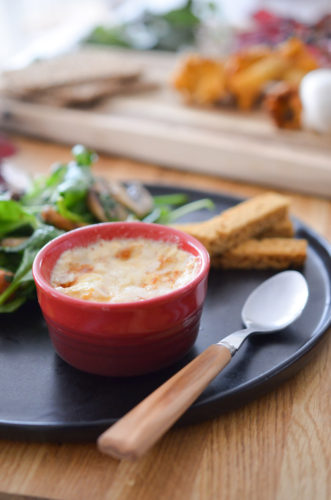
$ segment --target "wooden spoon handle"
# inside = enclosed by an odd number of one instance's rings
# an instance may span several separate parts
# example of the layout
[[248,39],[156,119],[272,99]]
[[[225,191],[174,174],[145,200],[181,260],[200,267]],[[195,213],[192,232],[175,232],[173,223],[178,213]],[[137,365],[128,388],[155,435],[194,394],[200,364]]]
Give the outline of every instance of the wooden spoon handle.
[[197,398],[211,381],[229,362],[231,358],[231,352],[224,346],[215,344],[210,346],[202,353],[141,402],[121,419],[103,433],[98,440],[98,446],[99,450],[114,457],[134,459],[142,455],[160,438]]

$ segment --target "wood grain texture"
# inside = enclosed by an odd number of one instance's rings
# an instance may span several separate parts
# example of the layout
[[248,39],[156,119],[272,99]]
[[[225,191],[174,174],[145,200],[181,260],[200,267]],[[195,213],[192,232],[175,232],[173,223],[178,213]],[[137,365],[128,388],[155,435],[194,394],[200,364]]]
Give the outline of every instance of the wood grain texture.
[[[125,461],[119,462],[98,452],[94,444],[46,444],[0,441],[0,491],[15,494],[32,495],[55,499],[80,500],[153,500],[157,499],[186,500],[328,500],[331,496],[330,416],[331,412],[331,336],[328,335],[313,360],[293,378],[274,391],[242,408],[198,425],[172,429],[139,461],[132,463]],[[97,172],[117,179],[140,178],[146,181],[231,193],[238,196],[250,196],[263,192],[263,187],[195,174],[183,173],[118,158],[100,157]],[[52,162],[70,159],[69,148],[16,137],[15,142],[21,152],[10,161],[15,165],[34,173],[45,171]],[[331,241],[331,203],[326,199],[300,195],[289,191],[293,213]]]
[[166,431],[170,428],[198,397],[207,386],[228,363],[231,359],[230,350],[226,347],[214,344],[210,346],[152,393],[122,418],[103,433],[98,440],[98,447],[102,452],[119,459],[125,458],[136,459],[140,457],[148,451]]

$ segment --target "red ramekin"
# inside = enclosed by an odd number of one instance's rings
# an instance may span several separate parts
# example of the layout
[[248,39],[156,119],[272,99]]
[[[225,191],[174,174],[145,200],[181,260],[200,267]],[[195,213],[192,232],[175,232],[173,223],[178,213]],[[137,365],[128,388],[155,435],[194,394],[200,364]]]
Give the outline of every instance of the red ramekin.
[[[117,222],[91,225],[74,230],[57,237],[40,250],[33,263],[33,274],[37,289],[39,303],[48,327],[51,340],[56,351],[66,362],[78,369],[95,374],[111,376],[130,376],[143,374],[161,369],[181,358],[193,345],[197,337],[202,309],[207,289],[207,281],[210,262],[208,252],[202,244],[191,236],[170,227],[139,222]],[[188,284],[169,293],[139,302],[113,303],[92,302],[70,297],[54,289],[50,284],[50,278],[54,265],[63,252],[74,247],[85,247],[100,239],[109,240],[115,238],[144,238],[175,243],[178,247],[191,253],[199,259],[200,265],[198,273]]]

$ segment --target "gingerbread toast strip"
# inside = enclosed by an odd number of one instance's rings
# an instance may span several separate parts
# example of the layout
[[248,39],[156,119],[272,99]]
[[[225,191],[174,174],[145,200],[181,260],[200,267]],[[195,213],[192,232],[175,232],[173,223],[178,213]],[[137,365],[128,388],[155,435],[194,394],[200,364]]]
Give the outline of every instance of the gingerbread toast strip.
[[265,269],[269,268],[278,269],[285,269],[289,267],[302,267],[305,261],[307,250],[307,241],[303,239],[279,238],[266,238],[259,240],[255,239],[251,239],[244,242],[222,254],[212,256],[211,263],[212,267],[227,269]]
[[222,214],[221,219],[217,225],[217,238],[213,243],[211,248],[213,253],[222,253],[234,246],[246,240],[254,237],[286,216],[288,212],[289,200],[285,197],[276,193],[267,193],[248,200],[227,210]]
[[[273,225],[269,227],[262,232],[256,235],[256,239],[265,238],[277,237],[290,238],[294,236],[294,227],[292,221],[287,214],[285,217]],[[183,231],[193,235],[193,234],[197,235],[201,242],[203,233],[200,229],[201,224],[205,224],[205,222],[201,223],[182,224],[176,224],[171,226],[175,228]],[[208,245],[208,240],[205,244]]]
[[271,238],[275,237],[292,238],[295,232],[293,224],[290,218],[287,216],[281,220],[263,231],[263,232],[259,234],[255,237],[259,239],[262,238]]
[[194,223],[186,224],[176,224],[171,226],[189,234],[197,239],[206,247],[209,252],[211,252],[211,247],[212,243],[216,240],[217,236],[216,230],[216,226],[213,221],[217,218],[221,216],[217,216],[213,218],[206,221]]
[[177,225],[176,227],[198,239],[207,249],[211,255],[216,254],[220,254],[246,240],[256,236],[260,233],[281,221],[288,215],[289,199],[276,193],[265,193],[241,203],[227,210],[207,221],[193,224]]

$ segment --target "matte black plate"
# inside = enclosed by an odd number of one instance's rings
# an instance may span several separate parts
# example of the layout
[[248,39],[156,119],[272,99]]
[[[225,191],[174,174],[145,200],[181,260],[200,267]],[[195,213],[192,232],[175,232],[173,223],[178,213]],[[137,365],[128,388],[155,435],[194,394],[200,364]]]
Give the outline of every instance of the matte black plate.
[[[247,296],[259,284],[274,273],[270,271],[218,271],[212,270],[210,274],[208,292],[197,342],[189,354],[180,362],[168,368],[151,375],[125,379],[96,376],[81,372],[68,365],[57,356],[51,346],[46,327],[37,304],[29,303],[14,315],[1,315],[0,322],[0,438],[25,439],[43,441],[79,441],[94,440],[102,431],[119,418],[210,344],[242,327],[240,313]],[[181,424],[198,422],[235,408],[267,392],[291,376],[307,363],[322,339],[330,322],[331,254],[328,243],[296,219],[297,236],[307,238],[309,242],[308,258],[303,273],[309,283],[310,295],[308,303],[301,317],[287,329],[279,333],[251,337],[238,352],[230,364],[210,385],[196,402],[181,419]],[[215,214],[242,200],[233,197],[217,194],[186,190],[191,200],[207,196],[215,200]],[[150,187],[155,195],[185,190],[172,187]],[[212,214],[206,210],[192,216],[196,220],[209,218]]]

